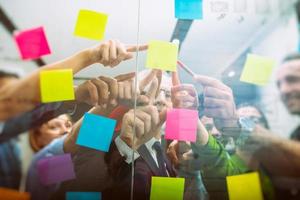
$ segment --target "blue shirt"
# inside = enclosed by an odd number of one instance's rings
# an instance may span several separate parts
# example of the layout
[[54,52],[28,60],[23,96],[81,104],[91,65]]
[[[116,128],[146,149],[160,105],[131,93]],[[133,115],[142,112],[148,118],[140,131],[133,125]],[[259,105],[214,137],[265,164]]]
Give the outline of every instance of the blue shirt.
[[37,165],[38,161],[44,158],[51,156],[61,155],[64,154],[63,146],[64,142],[64,138],[65,139],[67,135],[63,136],[52,141],[52,142],[37,153],[34,156],[29,169],[26,180],[26,191],[30,193],[31,195],[31,200],[39,200],[43,199],[44,200],[49,199],[52,193],[56,191],[56,190],[59,186],[59,184],[55,184],[47,186],[45,186],[40,182],[37,169]]
[[0,187],[3,187],[15,189],[19,189],[21,178],[22,173],[21,171],[21,167],[20,150],[16,139],[12,139],[4,143],[0,143]]

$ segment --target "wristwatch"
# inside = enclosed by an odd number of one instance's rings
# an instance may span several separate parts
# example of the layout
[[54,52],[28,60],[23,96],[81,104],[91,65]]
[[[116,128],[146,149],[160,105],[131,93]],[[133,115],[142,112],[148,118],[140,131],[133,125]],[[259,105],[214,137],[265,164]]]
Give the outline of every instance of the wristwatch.
[[238,121],[238,123],[240,127],[240,134],[236,142],[238,146],[245,144],[245,143],[251,134],[254,130],[256,125],[255,121],[249,117],[240,117]]
[[242,131],[254,132],[253,131],[256,125],[255,121],[250,117],[240,117],[238,121],[240,127]]

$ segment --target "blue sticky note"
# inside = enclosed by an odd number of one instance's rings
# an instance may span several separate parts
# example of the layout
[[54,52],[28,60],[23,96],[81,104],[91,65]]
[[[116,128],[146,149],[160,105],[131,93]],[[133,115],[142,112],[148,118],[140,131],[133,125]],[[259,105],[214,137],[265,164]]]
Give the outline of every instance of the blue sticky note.
[[66,200],[101,200],[101,196],[102,197],[100,192],[67,192],[66,195]]
[[203,19],[203,1],[201,0],[175,0],[175,17],[179,19],[188,19],[192,20],[197,19]]
[[101,151],[108,152],[109,148],[112,138],[116,124],[116,120],[97,115],[88,113],[87,112],[84,116],[81,128],[80,129],[76,144],[83,146]]

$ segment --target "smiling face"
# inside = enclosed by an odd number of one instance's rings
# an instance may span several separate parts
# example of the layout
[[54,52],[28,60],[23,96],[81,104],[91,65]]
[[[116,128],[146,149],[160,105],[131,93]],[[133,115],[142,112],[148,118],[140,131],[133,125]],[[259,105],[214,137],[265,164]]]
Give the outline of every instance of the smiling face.
[[38,139],[39,140],[41,144],[45,145],[49,144],[52,140],[61,136],[65,134],[70,132],[72,127],[72,123],[67,115],[61,115],[49,121],[41,126],[39,130],[40,133]]
[[293,60],[285,63],[280,67],[277,73],[277,84],[280,94],[282,100],[285,105],[291,114],[293,114],[300,115],[300,60]]
[[31,144],[34,150],[37,151],[49,144],[53,140],[71,132],[72,127],[72,123],[68,115],[61,115],[43,124],[39,127],[35,129],[30,133],[31,137]]

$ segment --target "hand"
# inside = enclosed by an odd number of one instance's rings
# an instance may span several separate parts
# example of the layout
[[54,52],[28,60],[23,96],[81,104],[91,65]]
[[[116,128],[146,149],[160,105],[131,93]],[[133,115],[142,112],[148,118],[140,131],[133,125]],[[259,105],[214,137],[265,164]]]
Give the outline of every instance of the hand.
[[236,108],[232,91],[231,89],[220,81],[212,78],[200,75],[196,75],[194,78],[195,82],[200,83],[203,87],[203,93],[204,99],[203,104],[205,117],[206,116],[214,119],[215,126],[224,133],[229,132],[231,130],[235,130],[239,127],[238,124],[238,117],[236,112]]
[[146,106],[144,107],[138,107],[135,112],[135,116],[134,114],[134,110],[133,109],[126,113],[123,118],[122,123],[120,138],[130,147],[134,149],[138,149],[141,145],[145,143],[155,136],[157,132],[160,128],[164,121],[164,120],[160,119],[160,117],[156,107],[152,106]]
[[243,145],[239,146],[239,149],[245,153],[252,155],[258,151],[259,151],[266,147],[271,146],[272,146],[272,141],[274,137],[274,133],[259,125],[256,125],[256,126],[253,132],[251,134],[250,132],[249,138],[247,138]]
[[[172,100],[173,108],[182,108],[187,109],[198,110],[199,105],[198,96],[197,92],[194,86],[189,84],[181,84],[177,73],[173,71],[172,78],[172,84],[173,86],[171,90],[171,96]],[[198,118],[197,129],[197,138],[196,143],[199,145],[203,145],[207,144],[209,136],[207,131],[200,120]]]
[[103,76],[89,80],[78,86],[75,90],[75,95],[76,101],[86,103],[92,106],[102,105],[102,106],[106,107],[107,103],[109,105],[116,106],[120,97],[121,94],[123,94],[120,90],[118,81],[123,81],[132,80],[135,75],[135,73],[129,73],[127,74],[119,75],[118,77],[114,78]]
[[[123,80],[123,79],[122,75],[114,78],[118,81],[119,94],[118,98],[120,104],[130,107],[134,107],[134,101],[136,96],[137,98],[137,105],[139,106],[143,106],[147,105],[152,104],[159,91],[160,87],[160,81],[161,79],[160,74],[158,70],[151,70],[143,79],[139,81],[138,87],[136,90],[135,85],[133,79],[129,79]],[[144,92],[144,89],[148,86],[149,86],[148,90]]]
[[172,80],[171,97],[172,103],[174,108],[180,108],[197,110],[199,105],[198,99],[198,95],[196,90],[194,86],[190,84],[181,84],[179,77],[177,72],[172,72]]
[[172,87],[171,90],[171,97],[174,109],[175,108],[179,108],[188,109],[197,110],[199,105],[198,99],[198,95],[196,90],[194,86],[189,84],[180,84],[182,85],[177,85]]
[[89,50],[90,54],[90,58],[93,64],[94,63],[100,63],[104,65],[105,66],[115,67],[116,66],[123,61],[133,58],[133,52],[146,50],[149,47],[146,45],[142,45],[137,47],[135,46],[126,46],[118,41],[119,40],[110,40],[105,42],[104,42],[94,47]]
[[186,171],[192,171],[199,170],[200,168],[199,160],[195,159],[189,143],[175,140],[168,146],[167,153],[166,153],[172,164],[173,164],[175,168]]

